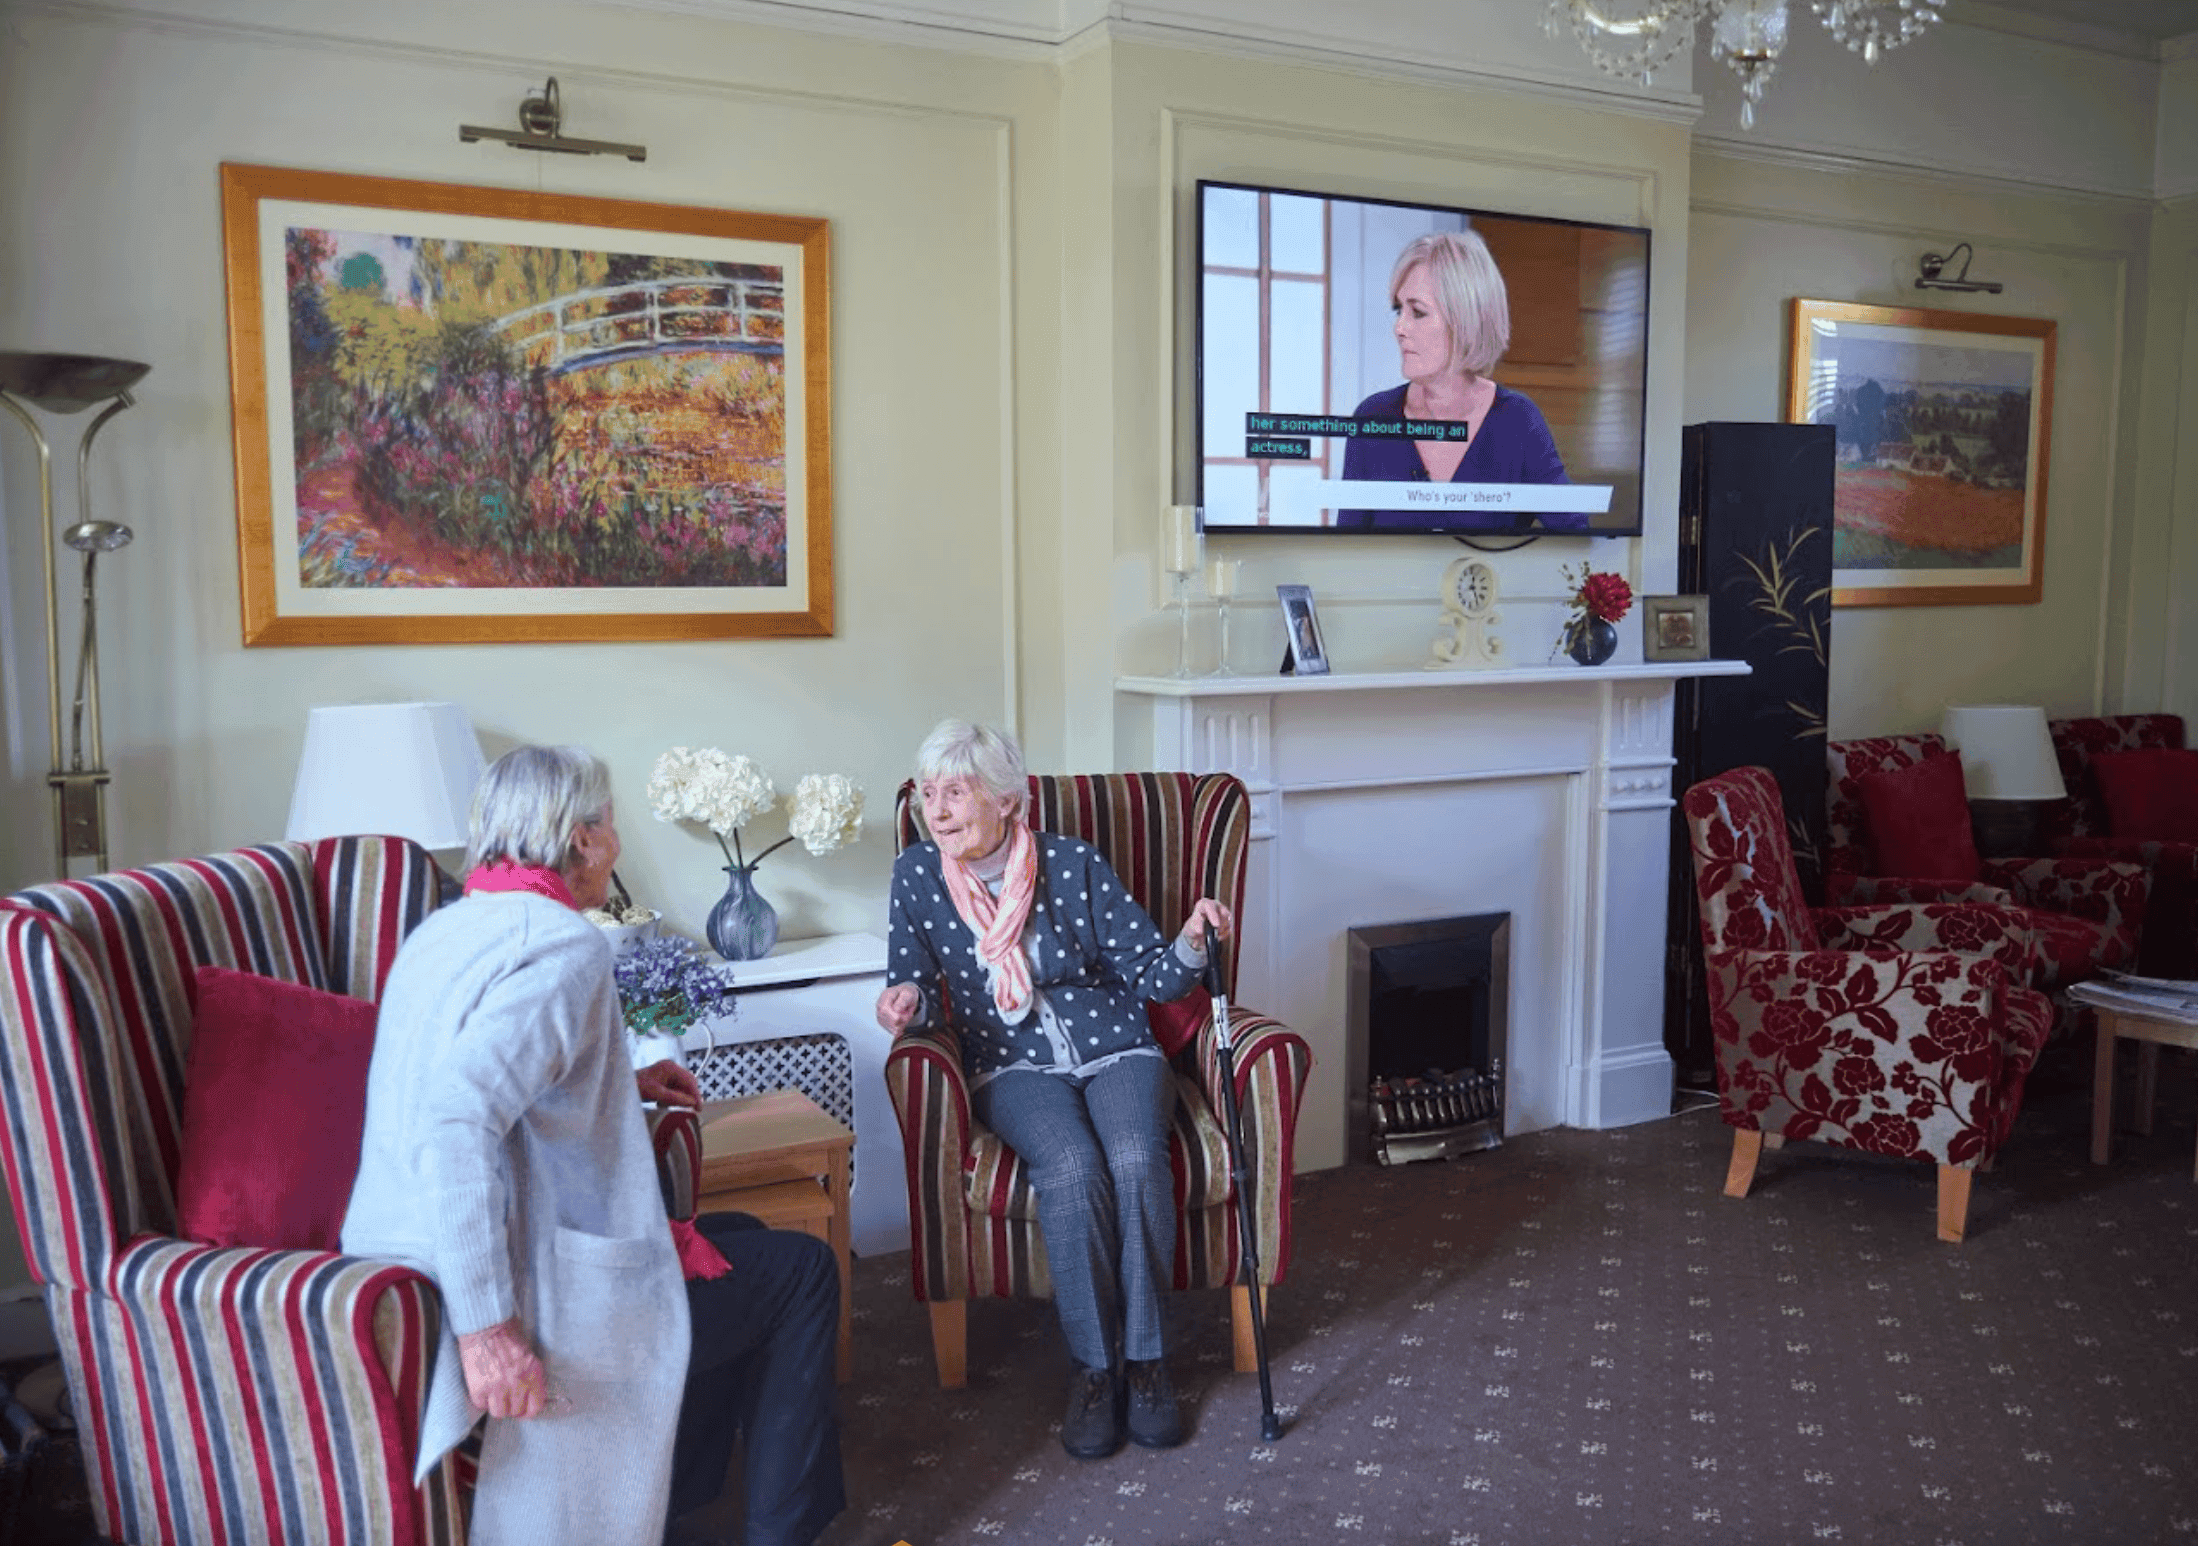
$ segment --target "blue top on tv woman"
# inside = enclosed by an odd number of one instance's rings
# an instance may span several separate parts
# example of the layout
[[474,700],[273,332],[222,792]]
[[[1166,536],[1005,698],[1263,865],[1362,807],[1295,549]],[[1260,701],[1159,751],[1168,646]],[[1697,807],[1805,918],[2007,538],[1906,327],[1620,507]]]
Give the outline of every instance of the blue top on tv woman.
[[[1462,421],[1472,425],[1469,440],[1416,441],[1354,436],[1346,444],[1343,471],[1345,480],[1475,483],[1562,484],[1569,480],[1545,419],[1530,399],[1495,383],[1488,375],[1508,348],[1510,323],[1506,286],[1483,238],[1470,230],[1423,234],[1404,247],[1392,270],[1389,292],[1404,384],[1370,395],[1354,410],[1359,417]],[[1340,528],[1512,526],[1516,517],[1505,512],[1339,509],[1336,524]],[[1586,530],[1585,513],[1545,512],[1537,517],[1545,529]]]

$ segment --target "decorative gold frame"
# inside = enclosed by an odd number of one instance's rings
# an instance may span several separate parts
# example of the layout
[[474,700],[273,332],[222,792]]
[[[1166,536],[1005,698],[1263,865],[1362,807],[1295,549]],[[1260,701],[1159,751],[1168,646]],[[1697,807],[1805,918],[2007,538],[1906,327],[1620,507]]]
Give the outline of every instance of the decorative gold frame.
[[[2030,413],[2022,496],[2023,512],[2019,562],[1990,568],[1900,569],[1838,568],[1836,555],[1843,512],[1852,509],[1849,479],[1863,475],[1863,468],[1835,473],[1833,604],[1837,606],[2028,604],[2041,598],[2057,324],[2051,320],[1798,299],[1791,302],[1787,419],[1793,423],[1819,422],[1823,404],[1812,409],[1809,384],[1819,376],[1816,342],[1821,333],[1849,322],[1886,330],[1891,336],[1882,341],[1914,347],[1963,348],[1992,352],[1997,338],[2011,341],[1997,352],[2029,356]],[[1912,583],[1899,582],[1903,573],[1916,576]],[[1916,496],[1914,508],[1924,508],[1925,500]]]
[[[221,167],[244,643],[249,646],[578,640],[637,641],[830,636],[834,627],[831,529],[829,227],[822,219],[232,164]],[[518,246],[597,245],[623,231],[691,253],[748,263],[761,251],[786,275],[783,456],[786,469],[784,586],[746,589],[693,587],[690,608],[635,587],[596,590],[483,587],[459,605],[479,610],[408,609],[391,601],[449,593],[388,586],[314,588],[316,611],[284,607],[277,563],[287,550],[276,543],[278,519],[297,520],[296,484],[277,497],[276,467],[290,468],[290,453],[273,443],[269,391],[290,392],[288,338],[271,338],[266,275],[281,283],[283,254],[261,250],[269,203],[335,209],[371,222],[356,229],[405,235],[404,215],[499,234],[468,239]],[[503,235],[512,222],[539,225],[539,237]]]

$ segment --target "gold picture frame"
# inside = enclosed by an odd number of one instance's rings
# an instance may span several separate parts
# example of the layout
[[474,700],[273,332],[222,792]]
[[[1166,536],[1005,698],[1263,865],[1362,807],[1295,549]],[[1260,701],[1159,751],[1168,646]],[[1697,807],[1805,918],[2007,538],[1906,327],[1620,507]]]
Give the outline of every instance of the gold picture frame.
[[1792,301],[1787,421],[1835,424],[1840,434],[1834,485],[1833,605],[1841,606],[2024,604],[2042,596],[2056,329],[2052,320],[1797,299]]
[[249,646],[827,636],[833,632],[828,221],[819,219],[225,163],[221,171],[244,643]]

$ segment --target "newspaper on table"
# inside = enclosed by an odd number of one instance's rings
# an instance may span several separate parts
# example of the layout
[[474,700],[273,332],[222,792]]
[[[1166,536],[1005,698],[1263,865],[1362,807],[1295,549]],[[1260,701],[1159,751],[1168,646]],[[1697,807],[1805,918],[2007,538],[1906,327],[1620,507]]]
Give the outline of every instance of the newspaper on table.
[[2108,970],[2103,977],[2074,984],[2067,991],[2070,998],[2079,1003],[2178,1022],[2198,1024],[2198,980],[2155,978]]

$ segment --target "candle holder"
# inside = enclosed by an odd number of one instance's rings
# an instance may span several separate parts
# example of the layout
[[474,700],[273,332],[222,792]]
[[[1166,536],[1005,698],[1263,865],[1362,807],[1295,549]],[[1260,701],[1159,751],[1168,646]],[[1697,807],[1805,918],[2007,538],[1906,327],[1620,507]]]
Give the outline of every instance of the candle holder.
[[1237,675],[1229,663],[1229,643],[1230,601],[1236,591],[1241,565],[1241,560],[1216,558],[1209,561],[1206,567],[1207,590],[1216,603],[1219,628],[1219,652],[1216,666],[1211,675],[1227,677]]
[[1172,605],[1178,616],[1178,661],[1172,674],[1175,679],[1186,679],[1193,675],[1189,663],[1190,633],[1188,594],[1189,580],[1200,568],[1200,542],[1197,506],[1174,505],[1163,508],[1162,567],[1173,579]]

